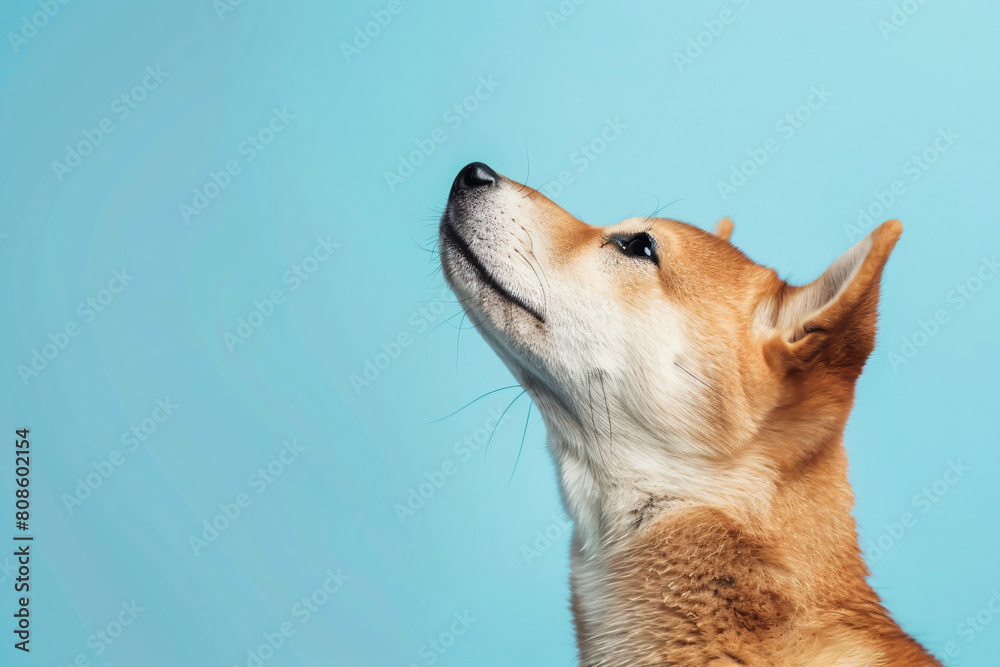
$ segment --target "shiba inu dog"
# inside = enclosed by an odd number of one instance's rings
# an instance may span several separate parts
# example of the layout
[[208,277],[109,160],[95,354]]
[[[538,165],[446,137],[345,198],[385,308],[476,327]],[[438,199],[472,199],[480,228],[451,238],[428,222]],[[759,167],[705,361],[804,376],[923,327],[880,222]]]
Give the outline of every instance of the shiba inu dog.
[[842,433],[852,405],[855,383],[874,345],[881,272],[903,228],[896,219],[886,222],[836,260],[814,283],[793,287],[729,243],[732,224],[724,219],[713,234],[671,219],[630,219],[606,228],[582,223],[537,191],[502,177],[481,162],[463,168],[453,183],[438,234],[445,277],[475,325],[542,411],[566,509],[574,522],[571,559],[572,605],[581,664],[585,667],[639,665],[710,666],[924,666],[941,664],[898,627],[866,580],[868,572],[858,547]]

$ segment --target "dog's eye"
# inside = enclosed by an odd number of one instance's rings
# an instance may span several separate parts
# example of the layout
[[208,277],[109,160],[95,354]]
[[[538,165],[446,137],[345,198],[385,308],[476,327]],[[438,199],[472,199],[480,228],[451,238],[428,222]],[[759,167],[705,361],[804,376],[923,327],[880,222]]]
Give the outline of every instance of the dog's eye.
[[641,258],[650,259],[656,263],[657,259],[653,238],[647,233],[641,233],[618,242],[624,254]]

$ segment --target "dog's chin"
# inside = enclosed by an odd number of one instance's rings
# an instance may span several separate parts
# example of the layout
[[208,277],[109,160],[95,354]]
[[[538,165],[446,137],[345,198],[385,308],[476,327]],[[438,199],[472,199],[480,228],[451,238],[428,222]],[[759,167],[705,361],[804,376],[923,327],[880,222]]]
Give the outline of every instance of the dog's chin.
[[508,297],[505,291],[500,291],[483,278],[480,270],[453,241],[446,236],[443,225],[439,244],[441,261],[446,280],[466,312],[469,320],[530,395],[544,415],[552,410],[557,414],[572,416],[583,414],[572,408],[572,399],[546,368],[541,351],[547,345],[544,312],[536,313]]
[[531,324],[534,328],[545,324],[545,316],[541,309],[518,295],[496,278],[447,219],[442,222],[439,241],[440,253],[445,278],[476,326],[488,320],[501,330],[509,330],[514,325]]

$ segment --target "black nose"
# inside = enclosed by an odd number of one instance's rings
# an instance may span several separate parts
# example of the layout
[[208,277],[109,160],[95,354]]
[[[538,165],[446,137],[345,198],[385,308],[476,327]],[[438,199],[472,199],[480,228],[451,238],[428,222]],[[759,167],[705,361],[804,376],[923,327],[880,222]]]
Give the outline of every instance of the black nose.
[[499,175],[486,164],[479,162],[474,162],[465,166],[458,174],[453,184],[451,191],[452,195],[460,191],[472,190],[482,188],[487,188],[496,184],[499,180]]

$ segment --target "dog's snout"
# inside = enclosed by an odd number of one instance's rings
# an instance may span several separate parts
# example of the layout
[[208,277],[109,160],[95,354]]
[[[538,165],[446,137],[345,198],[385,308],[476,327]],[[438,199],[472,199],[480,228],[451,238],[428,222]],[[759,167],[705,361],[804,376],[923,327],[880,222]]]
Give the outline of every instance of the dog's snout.
[[478,162],[474,162],[465,166],[458,174],[453,184],[451,192],[452,196],[458,192],[488,188],[497,184],[500,178],[496,172],[484,163]]

